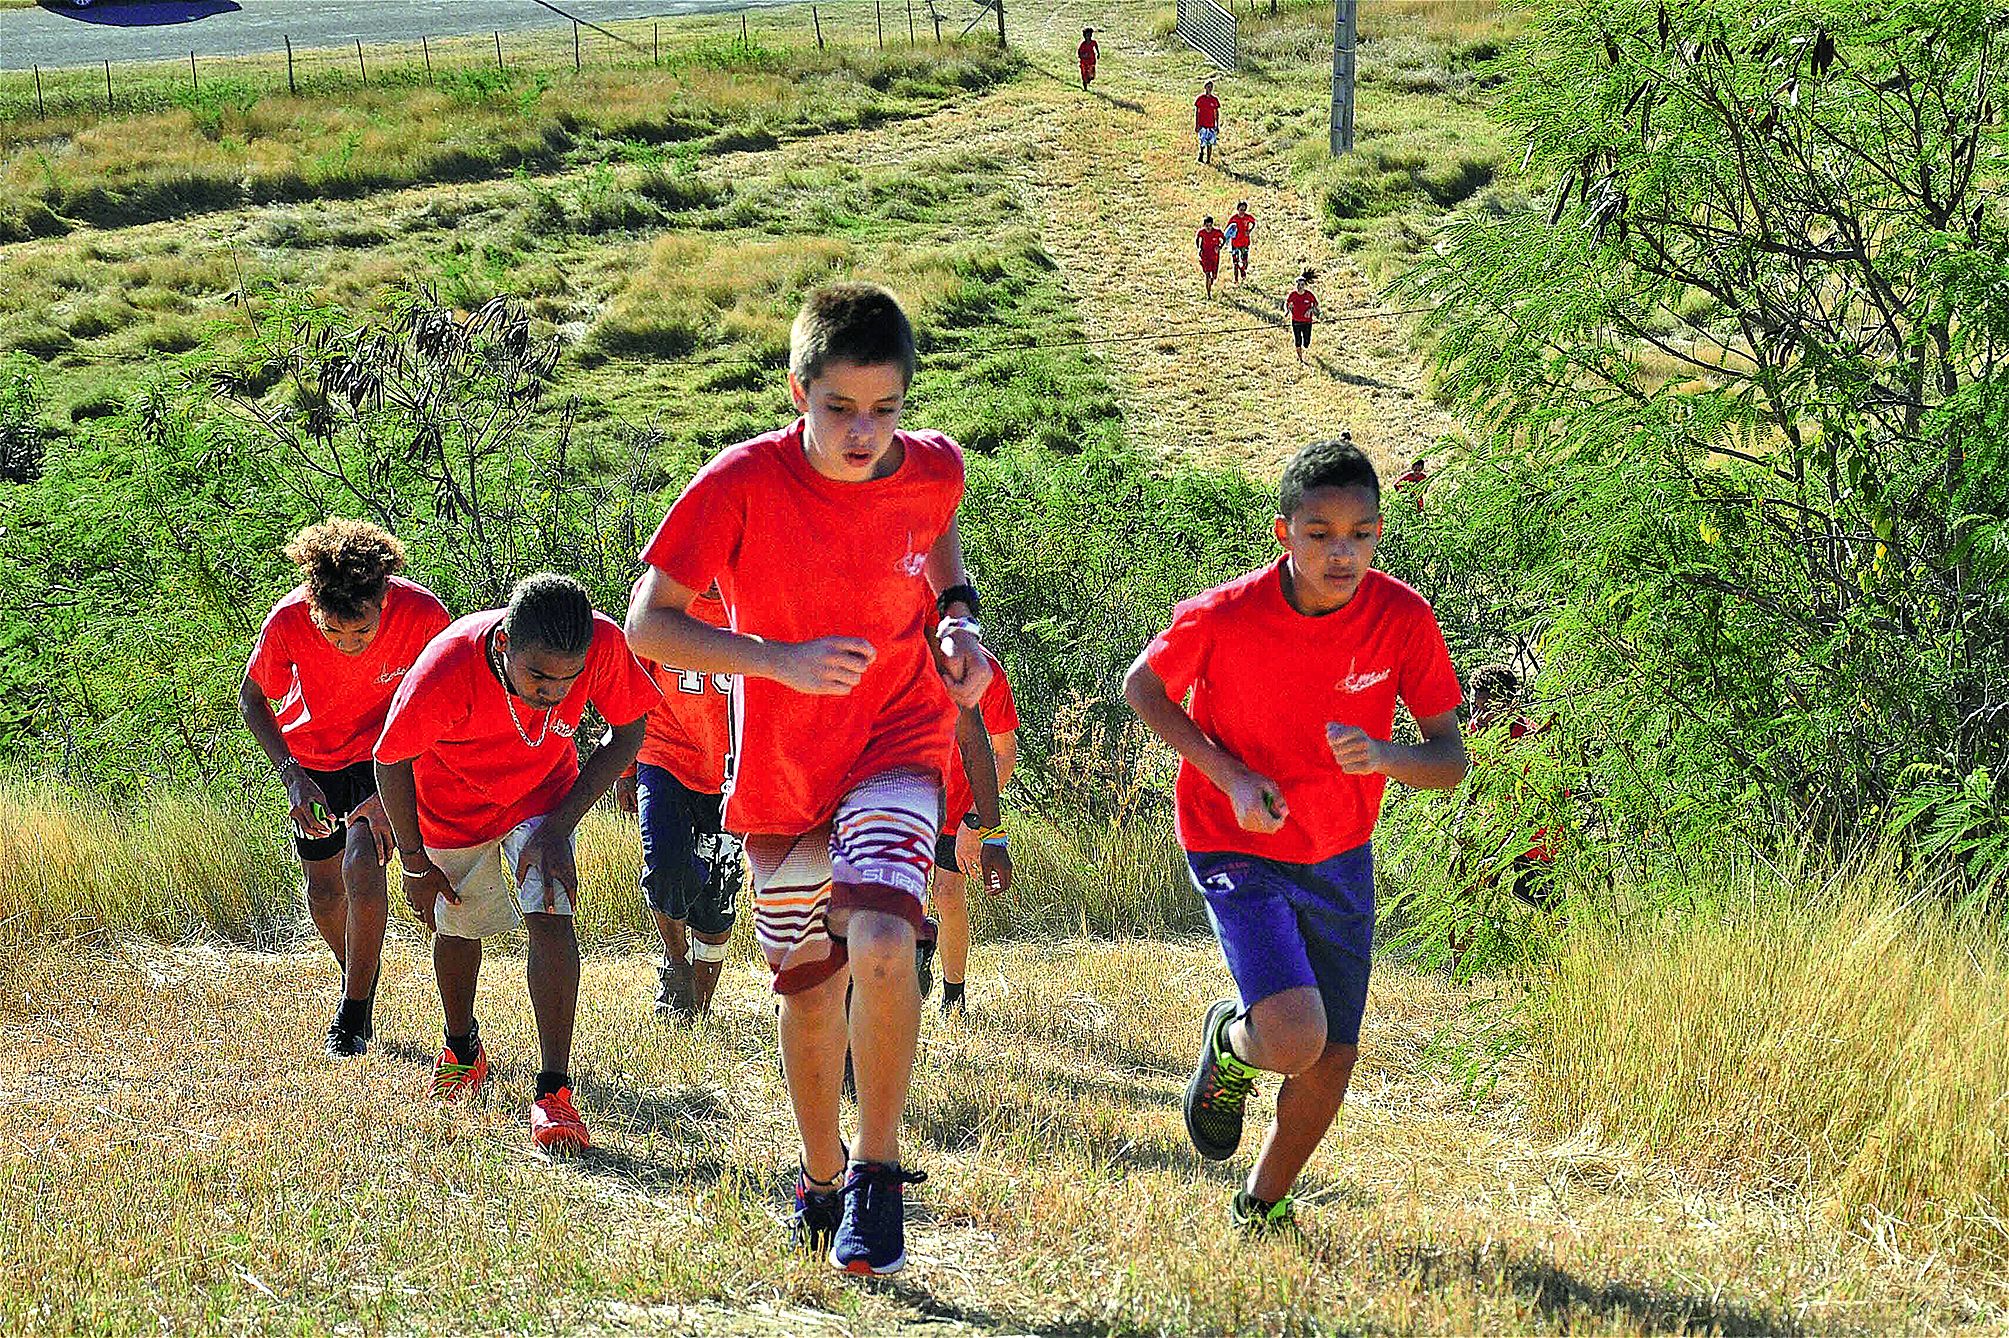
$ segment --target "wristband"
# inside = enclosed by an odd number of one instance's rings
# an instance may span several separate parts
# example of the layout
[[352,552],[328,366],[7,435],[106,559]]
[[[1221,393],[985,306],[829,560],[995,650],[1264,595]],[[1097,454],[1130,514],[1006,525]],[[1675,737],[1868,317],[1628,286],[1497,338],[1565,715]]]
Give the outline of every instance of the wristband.
[[938,623],[936,634],[938,639],[945,637],[956,631],[966,631],[981,642],[983,631],[981,624],[971,617],[955,616],[944,616]]
[[399,850],[398,855],[403,877],[422,877],[437,867],[425,856],[415,857]]
[[947,618],[950,604],[960,602],[967,606],[971,621],[980,616],[981,604],[978,592],[971,584],[959,584],[945,589],[939,593],[936,603],[938,615]]
[[1008,836],[1002,829],[997,829],[983,838],[982,844],[987,847],[993,847],[1001,849],[1008,849]]

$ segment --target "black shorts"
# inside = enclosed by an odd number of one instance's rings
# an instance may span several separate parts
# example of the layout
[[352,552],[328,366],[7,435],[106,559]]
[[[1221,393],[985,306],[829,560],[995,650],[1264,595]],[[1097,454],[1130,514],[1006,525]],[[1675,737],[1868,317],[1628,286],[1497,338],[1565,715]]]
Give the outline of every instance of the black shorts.
[[643,762],[637,767],[638,807],[643,853],[641,889],[649,908],[671,919],[686,922],[692,931],[717,938],[732,931],[742,882],[741,842],[721,829],[723,796],[689,789],[665,768]]
[[1516,857],[1511,870],[1510,892],[1518,899],[1536,910],[1550,910],[1561,891],[1554,885],[1552,865],[1549,861],[1536,859],[1525,854]]
[[348,835],[345,819],[375,795],[377,789],[373,761],[365,760],[334,771],[303,770],[321,789],[326,799],[328,815],[335,828],[329,836],[313,838],[294,833],[295,850],[303,862],[316,862],[341,855],[346,848]]
[[962,873],[956,856],[956,832],[952,830],[939,835],[935,853],[935,866],[938,871],[954,874]]
[[1298,348],[1309,348],[1311,344],[1312,321],[1291,321],[1294,339],[1294,346]]

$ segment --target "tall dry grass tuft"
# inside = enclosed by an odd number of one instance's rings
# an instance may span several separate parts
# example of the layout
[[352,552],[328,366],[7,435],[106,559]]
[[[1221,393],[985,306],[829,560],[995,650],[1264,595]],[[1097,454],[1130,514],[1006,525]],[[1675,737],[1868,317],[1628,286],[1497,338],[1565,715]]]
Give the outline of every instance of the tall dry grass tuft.
[[1581,1131],[1760,1191],[1784,1187],[1822,1198],[1847,1226],[1900,1250],[2009,1259],[2009,958],[1998,930],[1955,921],[1933,908],[1895,903],[1889,891],[1902,877],[1884,862],[1870,862],[1832,878],[1752,871],[1706,915],[1574,930],[1535,983],[1533,1111],[1559,1132]]
[[262,947],[291,942],[297,931],[299,870],[283,831],[284,815],[222,809],[198,797],[169,793],[151,797],[139,808],[119,812],[80,792],[57,784],[0,778],[0,948],[55,940],[139,935],[173,942],[203,932]]

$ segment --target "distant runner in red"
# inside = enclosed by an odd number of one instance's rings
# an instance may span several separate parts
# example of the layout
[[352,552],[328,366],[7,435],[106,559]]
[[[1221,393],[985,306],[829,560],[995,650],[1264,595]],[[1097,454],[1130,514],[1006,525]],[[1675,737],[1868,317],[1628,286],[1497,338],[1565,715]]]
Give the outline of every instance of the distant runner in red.
[[1094,38],[1094,30],[1090,28],[1083,28],[1083,39],[1078,47],[1078,53],[1080,72],[1083,90],[1087,91],[1095,76],[1097,63],[1099,56],[1099,45]]
[[1408,470],[1395,481],[1394,488],[1397,492],[1410,497],[1414,502],[1418,510],[1422,510],[1422,491],[1427,478],[1427,457],[1418,456],[1413,461]]
[[1216,226],[1212,215],[1203,219],[1203,227],[1195,235],[1200,264],[1203,274],[1206,296],[1210,298],[1217,280],[1221,250],[1225,242],[1225,234]]
[[1298,361],[1304,364],[1311,342],[1312,325],[1319,315],[1319,302],[1309,287],[1314,273],[1306,268],[1296,281],[1293,291],[1286,295],[1284,303],[1292,325],[1294,345]]
[[1246,280],[1249,262],[1249,253],[1256,221],[1248,210],[1248,202],[1244,200],[1237,203],[1237,211],[1228,221],[1226,232],[1233,268],[1233,277],[1238,284]]
[[344,972],[342,1001],[326,1035],[326,1052],[335,1058],[363,1055],[374,1036],[373,1003],[388,909],[385,871],[392,832],[379,798],[370,753],[398,684],[431,639],[451,621],[443,604],[427,590],[394,574],[404,567],[405,549],[395,537],[369,522],[333,518],[297,533],[284,550],[304,580],[272,609],[262,628],[240,686],[240,714],[285,785],[310,916]]
[[1203,91],[1195,103],[1195,121],[1199,147],[1197,161],[1201,163],[1212,164],[1213,153],[1218,137],[1220,103],[1213,91],[1215,82],[1211,79],[1204,82]]
[[[620,626],[594,611],[585,588],[568,577],[542,572],[516,584],[507,607],[471,614],[452,624],[427,647],[398,690],[374,752],[377,780],[396,838],[406,900],[434,935],[433,960],[444,1015],[445,1045],[434,1069],[434,1094],[448,1100],[474,1095],[490,1072],[474,1012],[484,940],[523,925],[527,941],[527,985],[538,1034],[540,1061],[529,1118],[533,1143],[548,1149],[582,1149],[591,1143],[573,1100],[569,1068],[581,969],[573,921],[579,881],[574,852],[576,826],[636,756],[660,691],[629,649]],[[612,729],[582,768],[573,739],[589,704]]]

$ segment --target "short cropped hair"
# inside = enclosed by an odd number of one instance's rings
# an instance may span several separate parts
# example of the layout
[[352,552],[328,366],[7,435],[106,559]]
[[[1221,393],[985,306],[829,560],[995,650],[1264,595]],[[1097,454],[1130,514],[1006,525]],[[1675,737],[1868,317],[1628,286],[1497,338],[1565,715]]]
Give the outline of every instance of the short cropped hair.
[[1517,696],[1520,686],[1519,675],[1508,665],[1495,663],[1487,665],[1474,672],[1470,681],[1470,690],[1474,700],[1482,698],[1493,703],[1503,702]]
[[809,292],[791,327],[790,370],[805,388],[835,360],[863,366],[899,365],[905,382],[911,383],[916,367],[915,337],[910,321],[893,293],[878,284],[850,281],[824,285]]
[[1364,453],[1347,438],[1314,441],[1297,452],[1285,466],[1279,488],[1279,514],[1288,520],[1302,504],[1305,493],[1313,489],[1357,487],[1367,490],[1379,505],[1380,485],[1375,469]]
[[407,557],[402,543],[388,531],[368,521],[332,518],[299,531],[283,548],[284,557],[301,569],[311,607],[324,616],[346,622],[358,621],[383,602],[389,578],[404,568]]
[[579,582],[567,576],[546,572],[525,577],[513,587],[502,625],[513,648],[533,645],[568,658],[587,654],[594,636],[594,612],[589,594]]

